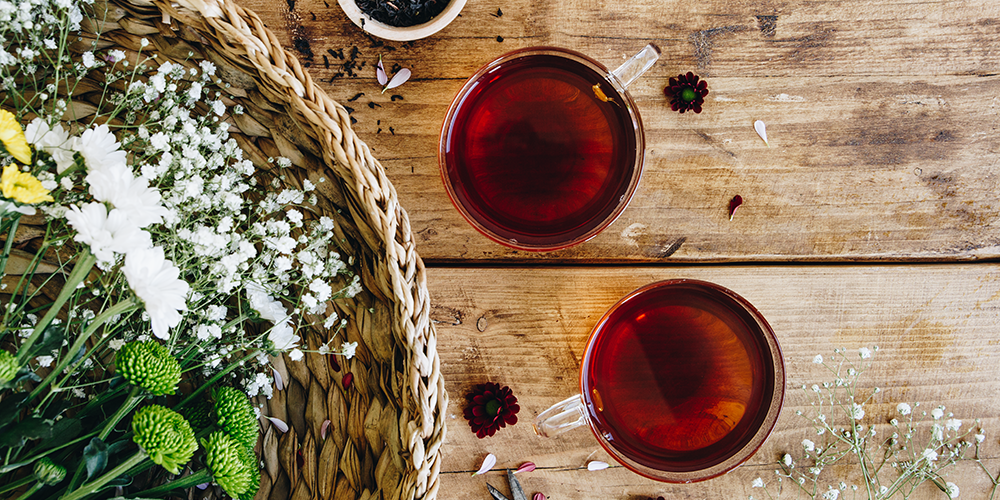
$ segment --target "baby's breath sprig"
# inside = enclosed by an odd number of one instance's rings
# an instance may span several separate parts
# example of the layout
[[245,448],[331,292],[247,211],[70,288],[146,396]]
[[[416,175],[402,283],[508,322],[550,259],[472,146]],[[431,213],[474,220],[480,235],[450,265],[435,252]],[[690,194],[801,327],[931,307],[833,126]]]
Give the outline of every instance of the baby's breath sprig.
[[[984,439],[983,431],[966,426],[942,405],[927,411],[920,410],[920,403],[899,403],[895,406],[897,415],[886,422],[872,421],[865,409],[882,393],[878,387],[867,391],[859,382],[863,374],[872,367],[877,347],[852,350],[837,348],[829,360],[817,354],[812,361],[828,370],[831,380],[801,387],[811,400],[809,412],[796,411],[815,432],[801,441],[801,448],[784,454],[778,465],[775,481],[766,481],[761,476],[751,482],[752,489],[761,488],[766,498],[780,498],[784,492],[795,498],[838,500],[842,494],[855,498],[879,499],[908,498],[925,482],[929,482],[951,498],[959,497],[959,485],[945,480],[946,469],[960,460],[973,445],[969,438],[974,434],[977,445]],[[825,474],[835,463],[853,467],[860,484],[850,484],[841,478],[829,478]],[[929,419],[930,426],[920,426]]]

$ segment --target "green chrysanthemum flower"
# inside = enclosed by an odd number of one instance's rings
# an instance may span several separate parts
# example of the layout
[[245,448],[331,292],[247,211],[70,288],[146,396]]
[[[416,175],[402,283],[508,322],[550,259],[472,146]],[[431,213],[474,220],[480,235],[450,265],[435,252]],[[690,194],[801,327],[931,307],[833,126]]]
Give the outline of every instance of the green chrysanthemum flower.
[[250,478],[247,490],[239,495],[239,500],[252,500],[255,496],[259,489],[261,480],[259,461],[252,449],[245,446],[240,446],[240,459],[250,474]]
[[5,351],[0,350],[0,384],[3,384],[13,380],[17,373],[19,368],[17,365],[15,356]]
[[134,442],[142,448],[150,457],[154,463],[160,465],[173,474],[177,474],[184,465],[188,463],[198,447],[194,434],[189,424],[181,415],[174,411],[157,405],[150,405],[139,410],[133,419],[132,425]]
[[181,409],[181,413],[187,420],[196,434],[203,430],[213,427],[215,420],[211,403],[204,399],[199,399],[198,401]]
[[120,374],[132,384],[142,388],[154,395],[170,395],[175,392],[181,376],[180,366],[166,347],[154,341],[129,342],[119,350],[116,356],[116,365]]
[[256,444],[259,432],[258,422],[249,399],[243,392],[231,387],[224,387],[215,391],[214,395],[215,403],[214,407],[218,420],[218,424],[223,430],[242,444],[252,449]]
[[215,482],[233,498],[239,498],[250,489],[251,477],[251,468],[247,467],[241,457],[241,450],[243,446],[239,441],[222,431],[216,431],[207,438],[202,440],[202,445],[205,449],[205,460]]
[[48,485],[55,485],[63,481],[66,475],[66,469],[63,467],[54,463],[47,457],[43,457],[35,463],[33,470],[36,479],[43,484]]

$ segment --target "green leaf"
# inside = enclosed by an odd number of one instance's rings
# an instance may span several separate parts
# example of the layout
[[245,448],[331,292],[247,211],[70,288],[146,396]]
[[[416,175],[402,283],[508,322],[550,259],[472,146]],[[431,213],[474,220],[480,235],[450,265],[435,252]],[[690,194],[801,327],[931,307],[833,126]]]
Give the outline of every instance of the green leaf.
[[42,438],[44,439],[52,436],[53,421],[48,420],[37,417],[31,417],[22,421],[9,430],[0,435],[0,446],[20,446],[30,440]]
[[101,473],[106,468],[108,461],[108,448],[104,441],[95,436],[84,449],[84,458],[87,474],[87,479],[94,477]]
[[[21,393],[16,393],[9,397],[5,397],[3,404],[0,404],[0,430],[3,430],[4,426],[14,421],[18,415],[24,402],[29,395],[26,391]],[[0,436],[6,435],[6,432],[0,432]]]
[[28,357],[30,358],[40,354],[44,355],[55,349],[61,347],[65,334],[65,330],[64,325],[58,324],[50,324],[43,330],[41,338],[32,345],[28,352]]
[[129,438],[124,438],[110,444],[107,450],[109,455],[115,455],[133,446],[133,441]]
[[38,450],[43,450],[69,441],[75,438],[82,432],[83,427],[79,419],[73,418],[64,418],[59,420],[52,426],[51,435],[43,439],[38,445]]

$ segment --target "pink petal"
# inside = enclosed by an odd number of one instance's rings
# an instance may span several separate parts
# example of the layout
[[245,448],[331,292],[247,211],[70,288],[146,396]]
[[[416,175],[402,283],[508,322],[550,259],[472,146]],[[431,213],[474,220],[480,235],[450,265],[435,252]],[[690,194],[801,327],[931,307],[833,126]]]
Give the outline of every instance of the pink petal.
[[321,427],[321,438],[325,440],[327,433],[329,425],[330,427],[331,422],[329,419],[324,421]]
[[539,492],[538,492],[533,495],[533,500],[546,500],[546,499],[545,495]]
[[274,381],[276,389],[280,391],[284,388],[283,384],[283,380],[281,376],[279,371],[273,368],[273,373]]
[[472,476],[483,474],[491,469],[496,463],[496,457],[490,453],[485,457],[482,465],[478,471]]
[[514,472],[516,474],[522,472],[530,472],[536,470],[536,465],[531,462],[525,462],[517,468]]
[[385,71],[380,54],[376,68],[377,72],[377,79],[379,84],[384,86],[387,82],[389,80]]
[[589,471],[596,471],[606,469],[609,467],[609,464],[604,462],[598,461],[590,461],[587,467]]
[[391,89],[397,87],[401,85],[407,81],[411,75],[411,70],[404,68],[399,70],[385,86],[385,90]]
[[267,417],[270,422],[281,432],[284,433],[289,430],[289,426],[283,421],[277,418],[273,417]]

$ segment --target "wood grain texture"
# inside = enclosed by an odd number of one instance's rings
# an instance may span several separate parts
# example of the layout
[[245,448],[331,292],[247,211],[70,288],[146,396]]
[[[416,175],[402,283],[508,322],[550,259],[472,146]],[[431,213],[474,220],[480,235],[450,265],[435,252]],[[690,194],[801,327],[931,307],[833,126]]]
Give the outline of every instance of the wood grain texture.
[[[775,462],[787,451],[800,458],[802,438],[821,440],[796,410],[809,411],[809,397],[801,387],[834,379],[812,360],[817,353],[830,359],[835,347],[847,347],[855,360],[859,346],[879,346],[874,364],[859,382],[861,395],[881,390],[865,408],[867,423],[883,424],[893,417],[897,402],[920,403],[919,413],[943,405],[964,423],[963,429],[977,428],[976,417],[988,435],[981,455],[994,475],[999,467],[1000,401],[996,398],[1000,365],[1000,265],[980,263],[907,266],[751,266],[648,267],[430,269],[428,279],[444,375],[451,400],[447,415],[449,431],[445,442],[441,498],[486,498],[486,482],[505,488],[499,471],[483,477],[470,477],[488,452],[497,455],[500,469],[532,460],[541,470],[521,475],[525,488],[558,499],[631,499],[662,495],[668,498],[767,498],[749,486],[754,477],[774,478]],[[694,485],[666,485],[642,478],[620,467],[590,473],[585,468],[589,459],[614,463],[587,429],[578,429],[550,440],[534,436],[530,421],[545,408],[579,391],[578,371],[591,327],[620,297],[645,284],[671,278],[703,279],[728,287],[753,303],[771,324],[782,347],[787,373],[785,406],[770,440],[747,464],[725,476]],[[511,386],[521,405],[518,424],[480,441],[463,420],[464,396],[474,384],[488,381]],[[948,479],[960,485],[963,498],[987,498],[992,483],[972,461],[959,464]],[[914,498],[941,498],[940,493],[927,484]],[[836,469],[828,477],[856,481],[848,469]],[[918,416],[926,432],[930,417]]]
[[[1000,145],[996,132],[1000,88],[1000,3],[989,0],[895,1],[848,0],[843,2],[718,0],[699,2],[572,0],[561,2],[514,0],[469,3],[455,22],[431,38],[403,44],[367,39],[330,0],[242,1],[260,14],[286,46],[294,47],[333,98],[354,109],[355,128],[383,162],[418,235],[420,256],[430,262],[545,260],[549,261],[660,262],[835,260],[961,260],[1000,257],[1000,178],[996,174]],[[509,250],[478,234],[449,203],[437,166],[437,142],[446,108],[466,78],[484,63],[516,48],[549,44],[581,51],[613,68],[649,40],[663,48],[663,59],[631,88],[646,127],[647,155],[643,179],[631,203],[619,220],[590,242],[561,252],[534,254]],[[692,69],[708,79],[711,92],[701,115],[672,113],[662,92],[668,78]],[[395,63],[414,71],[410,83],[381,95],[373,66],[380,53],[390,68]],[[342,76],[344,64],[327,50],[349,52],[358,49],[356,77]],[[738,193],[746,200],[733,221],[727,220],[727,201]],[[766,147],[752,129],[757,118],[767,123],[772,147]]]

